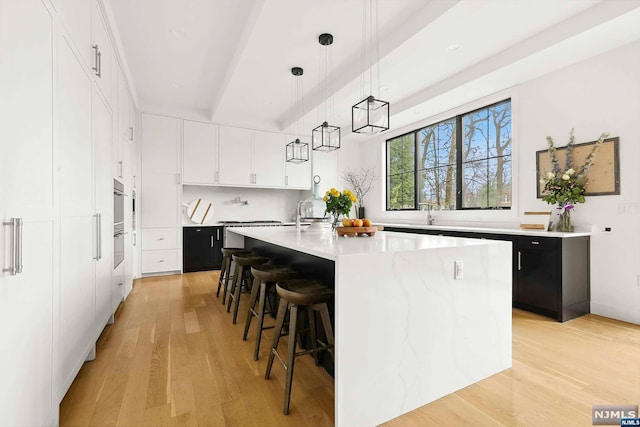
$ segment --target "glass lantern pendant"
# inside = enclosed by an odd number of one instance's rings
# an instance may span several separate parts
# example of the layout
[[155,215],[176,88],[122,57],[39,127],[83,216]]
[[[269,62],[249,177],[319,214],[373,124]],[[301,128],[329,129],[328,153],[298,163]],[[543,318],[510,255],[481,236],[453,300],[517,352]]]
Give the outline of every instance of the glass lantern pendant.
[[299,138],[297,138],[291,142],[286,145],[286,161],[293,163],[301,163],[305,162],[309,160],[309,152],[307,143],[301,142]]
[[374,98],[374,96],[370,96],[352,107],[352,131],[356,133],[369,134],[373,134],[384,131],[389,129],[389,103]]
[[332,151],[340,148],[340,127],[330,125],[325,121],[319,126],[312,130],[312,149],[320,151]]

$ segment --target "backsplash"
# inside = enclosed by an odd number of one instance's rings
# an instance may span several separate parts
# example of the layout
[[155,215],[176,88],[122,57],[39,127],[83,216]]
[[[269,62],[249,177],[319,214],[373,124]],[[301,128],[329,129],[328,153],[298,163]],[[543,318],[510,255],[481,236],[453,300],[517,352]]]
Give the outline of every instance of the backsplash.
[[246,188],[198,186],[183,185],[183,202],[185,206],[183,212],[183,224],[191,224],[186,212],[186,205],[196,199],[201,198],[211,203],[214,210],[211,222],[226,221],[275,220],[286,222],[295,221],[295,212],[299,201],[308,198],[311,192],[298,190]]

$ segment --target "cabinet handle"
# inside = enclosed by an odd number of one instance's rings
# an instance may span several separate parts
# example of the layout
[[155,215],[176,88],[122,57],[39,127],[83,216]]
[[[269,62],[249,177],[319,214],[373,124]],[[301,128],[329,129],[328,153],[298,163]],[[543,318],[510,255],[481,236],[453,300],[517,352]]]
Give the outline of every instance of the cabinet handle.
[[211,248],[215,247],[214,246],[214,236],[212,235],[213,236],[209,236],[211,237],[210,242]]
[[178,173],[176,175],[176,184],[179,185],[181,184],[181,175],[182,174]]
[[531,244],[534,245],[538,245],[541,244],[537,241],[531,241]]
[[118,162],[119,166],[119,177],[122,178],[123,178],[123,162],[122,160]]
[[100,79],[101,77],[101,53],[102,52],[98,51],[98,61],[97,65],[98,65],[97,75]]
[[129,140],[132,141],[134,140],[134,128],[132,127],[130,127],[129,130],[130,131]]
[[118,283],[117,286],[121,286],[124,284],[122,283]]
[[3,268],[2,272],[9,272],[12,277],[22,272],[22,218],[12,218],[8,221],[3,221],[3,226],[10,226],[10,246],[9,253],[10,263],[8,268]]
[[517,259],[518,265],[518,270],[519,272],[522,268],[521,267],[521,251],[518,251],[518,261]]
[[101,249],[101,214],[97,212],[94,216],[95,220],[96,232],[96,247],[94,260],[99,260],[102,258]]
[[159,241],[165,240],[165,238],[163,237],[158,238]]
[[158,263],[162,263],[166,261],[162,259],[158,261]]
[[137,244],[137,234],[133,234],[133,246],[136,246]]
[[92,49],[94,49],[94,65],[91,69],[95,71],[95,75],[98,75],[98,55],[99,49],[97,44],[93,45],[92,44]]
[[220,229],[216,229],[216,238],[219,242],[220,238]]

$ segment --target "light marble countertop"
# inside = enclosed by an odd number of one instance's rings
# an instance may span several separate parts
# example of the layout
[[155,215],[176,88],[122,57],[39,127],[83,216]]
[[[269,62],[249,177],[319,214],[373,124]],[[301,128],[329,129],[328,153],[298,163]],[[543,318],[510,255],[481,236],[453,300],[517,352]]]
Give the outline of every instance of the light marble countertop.
[[287,227],[234,227],[227,230],[242,236],[258,239],[273,244],[334,261],[339,257],[354,255],[371,254],[382,254],[421,250],[427,250],[454,247],[473,246],[491,244],[491,240],[472,239],[379,231],[373,236],[341,237],[333,236],[330,230],[324,231],[307,231],[306,228],[298,229]]
[[517,228],[499,227],[490,227],[438,225],[428,225],[416,223],[399,223],[387,222],[381,221],[374,224],[383,226],[394,227],[411,228],[428,230],[445,231],[475,232],[480,233],[500,234],[517,235],[543,237],[567,238],[576,237],[591,236],[592,233],[588,232],[580,231],[569,233],[551,231],[529,230]]

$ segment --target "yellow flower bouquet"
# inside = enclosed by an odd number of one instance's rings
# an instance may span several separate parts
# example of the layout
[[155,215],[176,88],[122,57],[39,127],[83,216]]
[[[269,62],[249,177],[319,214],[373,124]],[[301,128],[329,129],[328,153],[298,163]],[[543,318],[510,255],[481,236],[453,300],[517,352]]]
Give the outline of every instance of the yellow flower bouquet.
[[340,214],[344,215],[348,217],[353,204],[358,202],[356,197],[351,190],[346,189],[342,191],[342,193],[335,188],[332,188],[326,192],[323,199],[326,204],[325,213],[329,213],[333,215],[333,221],[334,229],[337,225]]

